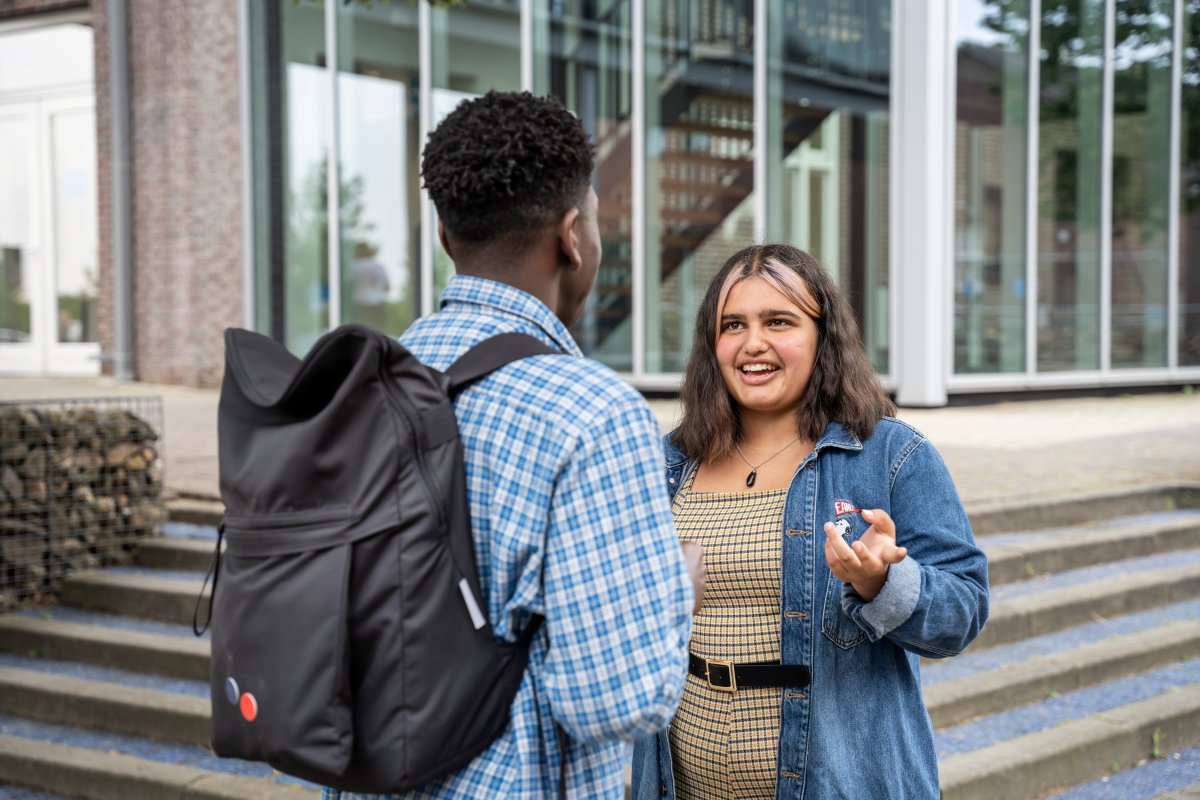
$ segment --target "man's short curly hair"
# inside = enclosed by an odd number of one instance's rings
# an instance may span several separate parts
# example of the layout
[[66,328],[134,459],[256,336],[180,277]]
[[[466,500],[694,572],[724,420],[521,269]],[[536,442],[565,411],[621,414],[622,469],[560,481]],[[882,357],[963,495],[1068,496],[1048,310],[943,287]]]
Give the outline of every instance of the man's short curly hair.
[[521,93],[492,91],[481,97],[465,101],[446,117],[430,135],[423,154],[421,176],[451,239],[457,243],[482,244],[504,240],[516,247],[527,245],[537,231],[559,219],[572,208],[582,208],[594,166],[594,149],[580,121],[555,98]]

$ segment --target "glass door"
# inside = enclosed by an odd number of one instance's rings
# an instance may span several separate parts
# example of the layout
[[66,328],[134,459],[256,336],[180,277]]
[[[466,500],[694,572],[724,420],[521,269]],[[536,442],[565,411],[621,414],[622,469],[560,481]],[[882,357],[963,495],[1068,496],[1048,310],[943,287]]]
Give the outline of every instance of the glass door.
[[35,337],[45,326],[43,320],[37,318],[42,310],[39,303],[40,285],[37,279],[41,272],[39,263],[37,176],[35,153],[35,108],[33,104],[0,104],[0,370],[12,373],[40,373],[42,366],[42,347]]
[[98,375],[99,349],[96,321],[98,293],[98,266],[95,119],[91,97],[0,104],[0,372],[14,374]]
[[0,374],[96,375],[100,367],[97,331],[98,265],[96,167],[97,150],[94,105],[92,31],[84,13],[78,21],[39,27],[15,24],[0,25]]
[[45,343],[43,371],[57,374],[98,374],[100,350],[97,333],[97,312],[99,289],[96,171],[96,127],[93,101],[90,97],[43,102],[40,109],[41,141],[45,143],[42,161],[44,268],[42,304],[49,313],[43,320],[42,339]]

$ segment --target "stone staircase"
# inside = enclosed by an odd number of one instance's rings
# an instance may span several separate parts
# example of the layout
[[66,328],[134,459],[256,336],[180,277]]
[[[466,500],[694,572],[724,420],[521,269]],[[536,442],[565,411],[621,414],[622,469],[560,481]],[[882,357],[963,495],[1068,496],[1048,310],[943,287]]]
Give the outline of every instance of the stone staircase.
[[[980,639],[960,657],[923,664],[924,694],[936,731],[945,800],[1200,798],[1200,492],[1171,489],[972,513],[979,541],[990,557],[992,589],[992,615]],[[191,635],[191,614],[216,535],[211,524],[168,523],[165,536],[142,547],[137,566],[76,575],[67,580],[61,605],[0,615],[0,800],[51,800],[57,797],[110,798],[315,798],[316,788],[259,764],[215,758],[208,750],[208,641]]]

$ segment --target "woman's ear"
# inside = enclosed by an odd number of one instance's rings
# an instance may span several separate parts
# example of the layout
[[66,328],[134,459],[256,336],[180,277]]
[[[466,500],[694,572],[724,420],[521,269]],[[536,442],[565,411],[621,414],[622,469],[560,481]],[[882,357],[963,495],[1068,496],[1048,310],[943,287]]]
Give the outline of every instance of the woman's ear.
[[559,246],[564,265],[571,269],[578,269],[582,267],[582,255],[579,248],[579,240],[575,228],[580,216],[579,208],[572,207],[563,216],[558,223],[557,228]]

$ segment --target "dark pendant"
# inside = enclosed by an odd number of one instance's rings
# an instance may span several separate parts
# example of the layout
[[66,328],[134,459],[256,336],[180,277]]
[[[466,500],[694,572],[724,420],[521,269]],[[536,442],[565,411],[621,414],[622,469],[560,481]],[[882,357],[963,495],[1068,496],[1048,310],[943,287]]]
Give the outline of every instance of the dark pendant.
[[746,479],[746,487],[753,487],[755,483],[757,471],[754,468],[748,475]]

